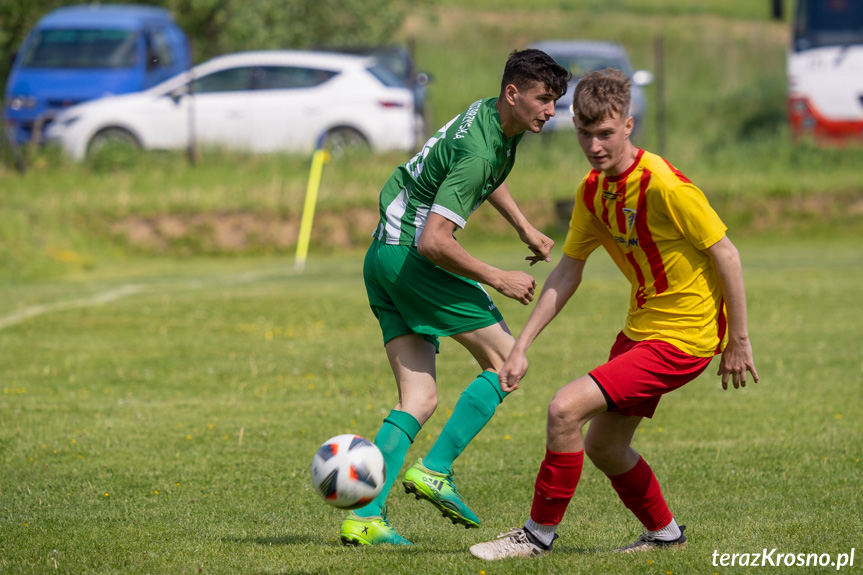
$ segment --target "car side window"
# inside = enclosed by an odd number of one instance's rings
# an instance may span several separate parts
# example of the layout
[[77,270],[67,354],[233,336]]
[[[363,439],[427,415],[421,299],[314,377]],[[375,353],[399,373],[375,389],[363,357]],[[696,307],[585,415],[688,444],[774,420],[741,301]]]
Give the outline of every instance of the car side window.
[[250,89],[251,79],[254,69],[253,67],[237,67],[218,71],[208,75],[198,78],[191,83],[191,91],[196,94],[224,92],[245,91]]
[[147,69],[151,70],[162,67],[169,66],[173,63],[168,41],[164,30],[156,30],[146,35]]
[[304,88],[313,87],[324,83],[339,73],[334,71],[302,67],[274,66],[260,66],[254,68],[251,75],[250,90],[274,90]]
[[375,63],[375,64],[365,69],[370,73],[385,86],[390,87],[404,87],[405,85],[403,81],[394,73],[390,69],[379,63]]

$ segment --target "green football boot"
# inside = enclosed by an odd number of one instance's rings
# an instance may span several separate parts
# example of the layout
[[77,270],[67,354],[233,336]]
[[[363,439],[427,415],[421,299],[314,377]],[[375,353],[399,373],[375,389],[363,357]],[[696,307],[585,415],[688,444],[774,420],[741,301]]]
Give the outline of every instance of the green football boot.
[[422,465],[422,459],[418,459],[416,464],[409,468],[405,474],[403,484],[406,492],[415,495],[417,499],[424,499],[432,503],[442,512],[443,516],[449,519],[455,524],[461,524],[467,528],[478,527],[480,523],[478,517],[468,508],[453,482],[453,475],[436,472],[428,469]]
[[340,531],[340,539],[343,545],[380,545],[384,544],[399,545],[413,545],[410,541],[401,536],[388,524],[386,516],[386,506],[380,516],[366,518],[357,516],[352,511],[342,524]]

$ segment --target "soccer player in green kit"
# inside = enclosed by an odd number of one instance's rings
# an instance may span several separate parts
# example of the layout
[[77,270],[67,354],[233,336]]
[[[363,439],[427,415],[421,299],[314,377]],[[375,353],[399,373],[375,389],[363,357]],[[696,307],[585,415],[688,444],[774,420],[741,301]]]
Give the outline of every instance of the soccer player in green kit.
[[376,434],[375,443],[384,455],[388,477],[378,497],[366,506],[351,512],[341,525],[340,538],[345,545],[412,544],[388,524],[385,508],[386,498],[403,465],[410,444],[437,407],[435,362],[441,336],[450,336],[470,352],[483,370],[461,395],[452,414],[428,454],[405,472],[404,489],[434,504],[449,520],[467,527],[477,527],[480,521],[464,502],[453,482],[452,463],[493,415],[506,393],[501,390],[497,375],[514,344],[514,338],[482,283],[527,306],[533,299],[536,282],[527,272],[501,270],[475,258],[457,243],[453,234],[483,202],[488,201],[516,230],[533,255],[524,258],[531,263],[549,261],[553,241],[531,225],[519,209],[504,182],[514,164],[517,146],[526,130],[537,133],[554,113],[555,101],[565,94],[571,74],[542,51],[531,49],[511,53],[505,66],[499,96],[478,100],[439,130],[415,157],[395,169],[380,193],[379,205],[381,218],[364,261],[364,275],[370,306],[381,327],[385,349],[397,383],[399,400]]

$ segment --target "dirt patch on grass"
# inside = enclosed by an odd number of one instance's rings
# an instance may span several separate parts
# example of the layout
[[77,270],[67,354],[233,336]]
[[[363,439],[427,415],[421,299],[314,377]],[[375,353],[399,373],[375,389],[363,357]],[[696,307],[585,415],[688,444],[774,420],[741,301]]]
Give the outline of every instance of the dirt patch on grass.
[[[292,217],[249,212],[180,214],[165,214],[150,216],[129,216],[111,224],[110,232],[113,237],[132,247],[148,251],[194,253],[239,253],[263,251],[285,251],[295,248],[298,239],[300,224],[299,216]],[[378,221],[377,210],[352,210],[345,214],[321,213],[316,215],[312,231],[311,242],[316,246],[335,249],[351,247],[362,240],[366,242]]]
[[[166,214],[150,216],[129,216],[111,224],[110,231],[113,238],[139,250],[187,254],[208,253],[238,254],[243,253],[289,251],[295,249],[299,237],[300,217],[247,212],[215,212],[191,214]],[[784,232],[817,229],[828,229],[832,226],[863,226],[863,193],[853,194],[821,194],[812,196],[750,199],[744,198],[713,199],[712,204],[723,219],[736,233]],[[353,208],[337,213],[329,212],[317,213],[312,228],[311,243],[316,249],[333,250],[354,248],[366,245],[378,221],[378,210],[369,208]],[[572,208],[573,200],[563,200],[556,202],[525,202],[520,206],[532,223],[547,233],[565,234]],[[490,206],[484,206],[470,218],[464,235],[503,236],[513,233],[508,223]]]

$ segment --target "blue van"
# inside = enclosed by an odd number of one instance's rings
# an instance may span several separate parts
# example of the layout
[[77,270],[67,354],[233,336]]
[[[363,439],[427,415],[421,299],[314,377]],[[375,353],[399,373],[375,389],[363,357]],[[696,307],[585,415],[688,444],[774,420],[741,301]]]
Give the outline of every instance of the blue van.
[[191,65],[191,53],[188,38],[167,10],[151,6],[133,5],[79,5],[57,9],[43,17],[25,39],[15,59],[6,85],[3,118],[19,143],[41,140],[45,128],[57,112],[72,105],[107,95],[141,91],[188,69]]

